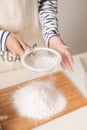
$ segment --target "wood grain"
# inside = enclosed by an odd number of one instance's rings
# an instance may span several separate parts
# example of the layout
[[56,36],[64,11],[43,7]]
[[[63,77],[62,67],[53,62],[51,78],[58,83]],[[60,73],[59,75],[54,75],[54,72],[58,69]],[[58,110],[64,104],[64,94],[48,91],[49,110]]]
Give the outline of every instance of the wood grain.
[[9,118],[3,121],[1,121],[1,122],[3,126],[4,130],[31,130],[31,129],[36,127],[40,125],[50,121],[64,115],[77,109],[86,105],[87,105],[87,101],[82,95],[76,88],[62,72],[58,72],[48,75],[44,76],[40,78],[34,79],[38,81],[41,80],[39,81],[44,81],[48,80],[54,83],[54,84],[61,92],[66,98],[67,102],[68,102],[66,108],[61,112],[55,115],[48,119],[39,121],[37,120],[29,119],[19,116],[15,111],[12,104],[12,95],[15,91],[16,90],[19,88],[24,87],[24,85],[26,85],[33,81],[33,80],[18,84],[2,90],[0,90],[0,115],[4,116],[5,115],[9,116],[7,117]]

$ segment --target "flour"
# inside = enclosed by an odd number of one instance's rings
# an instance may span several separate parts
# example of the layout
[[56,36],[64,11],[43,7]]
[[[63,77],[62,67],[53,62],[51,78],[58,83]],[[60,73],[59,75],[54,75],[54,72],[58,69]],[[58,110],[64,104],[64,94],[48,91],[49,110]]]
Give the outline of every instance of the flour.
[[56,68],[54,67],[58,65],[59,62],[60,64],[60,59],[58,59],[58,57],[54,54],[52,53],[51,55],[51,52],[49,53],[46,52],[46,53],[42,51],[43,52],[39,51],[41,52],[34,52],[28,56],[27,55],[26,61],[27,65],[38,70],[38,69],[43,70],[44,70],[47,69],[45,70]]
[[66,99],[64,97],[56,87],[55,89],[55,86],[51,83],[47,81],[45,82],[40,81],[36,81],[34,82],[33,82],[26,86],[15,91],[15,93],[13,95],[13,103],[14,107],[18,113],[22,116],[30,118],[38,119],[40,120],[48,118],[51,116],[60,112],[64,109],[67,103]]
[[55,66],[56,62],[57,62],[55,58],[42,56],[43,57],[39,57],[33,61],[33,66],[36,68],[45,69],[49,68],[53,68]]

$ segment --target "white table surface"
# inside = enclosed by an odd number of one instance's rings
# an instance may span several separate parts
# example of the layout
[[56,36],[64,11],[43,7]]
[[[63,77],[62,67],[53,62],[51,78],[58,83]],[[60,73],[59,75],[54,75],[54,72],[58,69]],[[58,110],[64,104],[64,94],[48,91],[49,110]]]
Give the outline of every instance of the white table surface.
[[[46,124],[36,128],[36,129],[33,130],[49,130],[47,129],[52,130],[87,130],[87,105],[86,107],[82,107],[82,108],[70,113],[63,116]],[[86,71],[86,67],[85,69],[84,66],[81,61],[81,58],[84,59],[85,63],[87,63],[87,53],[82,53],[84,54],[80,54],[73,56],[74,58],[74,62],[75,62],[73,66],[73,70],[75,70],[71,73],[62,69],[61,66],[57,66],[59,67],[54,70],[56,71],[60,71],[60,70],[64,72],[68,77],[82,93],[86,98],[87,96],[87,87],[84,82],[85,74],[84,76],[84,71]],[[3,73],[0,73],[0,89],[2,89],[18,83],[22,82],[42,76],[44,74],[38,74],[30,71],[25,68],[21,68],[23,69],[15,70]]]
[[61,117],[50,122],[45,124],[45,125],[40,126],[32,130],[87,130],[87,107],[83,107],[83,108],[77,110],[73,112],[71,112],[71,113]]

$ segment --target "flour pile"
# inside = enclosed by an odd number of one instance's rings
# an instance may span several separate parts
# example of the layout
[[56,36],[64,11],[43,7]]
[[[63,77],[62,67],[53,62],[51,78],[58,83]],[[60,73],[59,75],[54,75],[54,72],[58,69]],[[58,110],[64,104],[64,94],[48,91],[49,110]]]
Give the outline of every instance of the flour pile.
[[24,87],[19,89],[18,91],[17,89],[13,95],[13,103],[15,108],[20,115],[23,116],[30,118],[38,119],[40,120],[48,118],[53,115],[62,111],[65,107],[67,103],[66,99],[64,97],[53,84],[47,81],[46,82],[40,81],[35,81]]

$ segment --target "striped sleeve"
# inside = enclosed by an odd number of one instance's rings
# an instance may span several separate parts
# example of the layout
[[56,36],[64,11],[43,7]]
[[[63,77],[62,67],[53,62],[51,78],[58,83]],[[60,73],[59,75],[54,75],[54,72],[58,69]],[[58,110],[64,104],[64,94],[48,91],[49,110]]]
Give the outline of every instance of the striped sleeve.
[[53,36],[57,35],[58,37],[60,34],[58,28],[58,18],[57,20],[58,7],[57,2],[59,1],[55,0],[40,0],[38,1],[39,5],[39,17],[42,29],[43,36],[46,42],[46,46],[48,47],[48,43],[50,38]]
[[10,33],[9,31],[0,30],[0,50],[5,51],[6,49],[6,41]]

